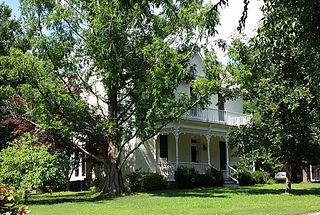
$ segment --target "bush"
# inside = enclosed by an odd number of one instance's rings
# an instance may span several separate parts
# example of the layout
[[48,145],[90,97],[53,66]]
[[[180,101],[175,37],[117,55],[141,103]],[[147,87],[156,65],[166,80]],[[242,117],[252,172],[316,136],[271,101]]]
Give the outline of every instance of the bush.
[[175,177],[176,183],[178,188],[190,188],[203,187],[207,187],[222,186],[224,183],[224,178],[222,172],[219,171],[213,168],[208,169],[205,173],[206,174],[200,174],[193,168],[183,167],[179,167],[175,173]]
[[35,189],[50,185],[54,182],[54,185],[58,185],[63,182],[64,174],[58,167],[60,162],[58,155],[49,153],[47,146],[37,146],[33,144],[37,141],[37,138],[28,133],[26,133],[18,139],[13,141],[8,147],[0,152],[0,177],[3,183],[14,187],[18,192],[26,201],[28,193],[33,189]]
[[213,185],[212,179],[209,175],[203,174],[197,174],[195,178],[195,181],[193,187],[212,187]]
[[210,182],[211,182],[210,186],[223,186],[224,182],[223,172],[222,174],[222,172],[215,169],[211,167],[211,168],[206,171],[205,174],[209,179],[210,177]]
[[134,172],[126,176],[125,186],[126,186],[127,191],[132,192],[142,192],[146,191],[159,190],[165,188],[166,184],[166,182],[162,175],[156,173],[138,172]]
[[238,179],[240,187],[241,186],[250,186],[255,184],[255,181],[252,174],[251,173],[247,171],[242,171],[244,172],[240,172],[239,175],[239,179]]
[[252,173],[252,174],[255,184],[266,184],[269,178],[269,174],[267,172],[263,171],[256,171]]
[[98,187],[94,186],[91,186],[89,189],[89,190],[91,193],[95,193],[99,192],[99,191]]
[[27,214],[27,207],[24,206],[19,204],[19,200],[16,195],[13,189],[9,188],[5,186],[0,183],[0,214],[11,215],[23,215]]
[[[182,167],[178,167],[176,171],[175,172],[175,181],[178,188],[186,188],[186,189],[195,187],[195,182],[197,177],[200,177],[197,175],[199,175],[194,168]],[[197,179],[200,180],[202,179]]]
[[125,185],[126,188],[128,192],[137,192],[141,190],[142,184],[142,172],[134,172],[126,176]]
[[271,184],[271,185],[276,183],[276,181],[272,178],[271,177],[267,180],[266,184]]
[[146,173],[143,175],[142,186],[142,191],[146,191],[159,190],[164,189],[166,185],[166,182],[162,175],[161,175],[157,173]]

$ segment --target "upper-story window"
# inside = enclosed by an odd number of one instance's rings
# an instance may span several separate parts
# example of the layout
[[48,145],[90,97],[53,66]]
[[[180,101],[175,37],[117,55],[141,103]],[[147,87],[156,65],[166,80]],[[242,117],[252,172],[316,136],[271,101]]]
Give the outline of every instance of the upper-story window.
[[218,93],[218,104],[217,104],[219,112],[218,113],[218,117],[219,121],[225,121],[225,97],[220,93]]
[[[196,106],[197,107],[194,107],[191,111],[191,116],[199,116],[201,111],[200,108]],[[191,84],[190,89],[190,100],[192,104],[195,100],[196,102],[196,95],[194,94],[194,90]]]

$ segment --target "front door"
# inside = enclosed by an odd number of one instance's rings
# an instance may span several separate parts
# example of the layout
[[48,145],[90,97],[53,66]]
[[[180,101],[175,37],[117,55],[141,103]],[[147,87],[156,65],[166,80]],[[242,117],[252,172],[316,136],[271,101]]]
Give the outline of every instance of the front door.
[[219,143],[220,153],[220,170],[226,170],[227,159],[226,158],[226,145],[224,141],[220,141]]
[[197,162],[197,147],[195,146],[191,146],[191,162]]

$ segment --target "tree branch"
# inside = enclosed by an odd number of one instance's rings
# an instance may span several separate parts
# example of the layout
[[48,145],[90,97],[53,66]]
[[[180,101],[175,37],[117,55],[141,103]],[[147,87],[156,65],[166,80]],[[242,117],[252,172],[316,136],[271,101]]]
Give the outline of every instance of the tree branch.
[[[202,99],[211,94],[211,92],[208,92],[200,97],[200,98],[190,105],[182,112],[176,117],[172,118],[169,118],[165,119],[163,123],[150,134],[143,139],[142,141],[126,154],[122,162],[121,162],[119,170],[123,167],[124,164],[132,153],[136,150],[143,144],[148,140],[153,137],[157,134],[166,126],[174,120],[180,119],[182,115],[186,113],[193,108],[199,104]],[[119,150],[119,155],[120,155],[124,147],[125,146],[121,146],[121,150]],[[126,144],[130,142],[130,140],[126,142]],[[118,159],[120,159],[120,156],[118,156]],[[134,137],[130,138],[133,139],[133,138]]]

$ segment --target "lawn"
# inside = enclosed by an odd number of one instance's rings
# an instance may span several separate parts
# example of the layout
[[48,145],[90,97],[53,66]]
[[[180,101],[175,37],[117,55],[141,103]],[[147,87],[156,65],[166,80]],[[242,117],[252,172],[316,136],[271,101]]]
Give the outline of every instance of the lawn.
[[313,212],[320,211],[320,184],[308,184],[293,184],[294,191],[291,195],[283,194],[284,184],[264,185],[258,185],[251,187],[230,187],[182,190],[171,190],[159,191],[148,193],[142,193],[114,198],[103,198],[89,192],[67,192],[35,195],[30,198],[30,202],[28,206],[31,211],[31,215],[41,215],[86,214],[84,215],[92,214],[96,215],[103,214],[130,214],[134,215],[139,214],[307,214]]

